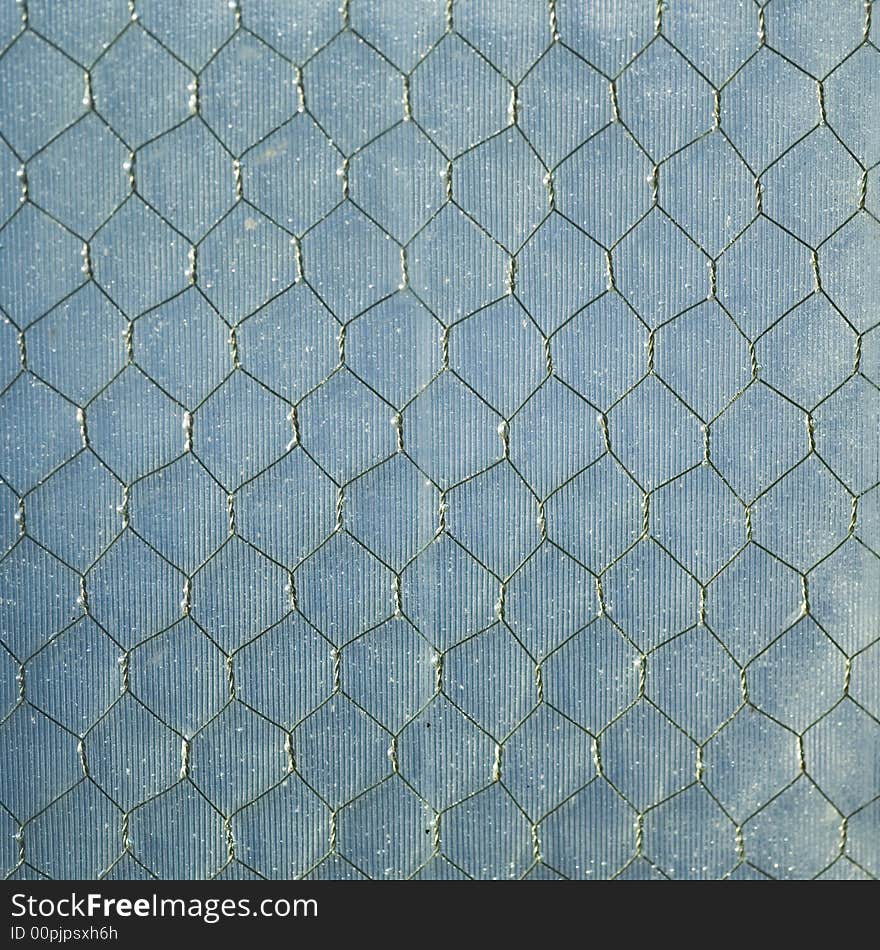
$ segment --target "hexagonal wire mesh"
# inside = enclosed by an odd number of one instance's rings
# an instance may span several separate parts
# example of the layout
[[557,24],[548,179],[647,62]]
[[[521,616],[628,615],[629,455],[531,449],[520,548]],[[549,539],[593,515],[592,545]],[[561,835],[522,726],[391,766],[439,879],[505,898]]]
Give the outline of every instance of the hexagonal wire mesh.
[[870,3],[853,0],[596,0],[193,0],[185,14],[172,0],[3,1],[0,5],[0,304],[2,465],[0,865],[11,877],[867,877],[880,875],[880,646],[878,642],[878,192],[880,61]]

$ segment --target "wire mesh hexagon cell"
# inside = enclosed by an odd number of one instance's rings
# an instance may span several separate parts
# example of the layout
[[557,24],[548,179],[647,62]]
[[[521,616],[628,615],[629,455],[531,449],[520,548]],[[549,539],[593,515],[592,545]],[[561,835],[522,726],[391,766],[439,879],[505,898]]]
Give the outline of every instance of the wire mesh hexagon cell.
[[96,0],[84,5],[0,1],[0,635],[0,868],[10,878],[870,878],[880,876],[880,611],[877,159],[879,54],[871,1],[572,0],[200,0],[196,17],[167,0]]

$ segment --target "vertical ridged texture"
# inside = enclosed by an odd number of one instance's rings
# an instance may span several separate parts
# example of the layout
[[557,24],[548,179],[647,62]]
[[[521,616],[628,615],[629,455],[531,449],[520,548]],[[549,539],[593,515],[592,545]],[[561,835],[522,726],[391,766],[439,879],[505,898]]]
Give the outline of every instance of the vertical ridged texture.
[[870,2],[727,4],[473,0],[210,4],[189,18],[168,0],[31,5],[1,0],[0,46],[0,872],[14,877],[543,878],[880,877],[880,698],[878,694],[878,359],[877,50]]

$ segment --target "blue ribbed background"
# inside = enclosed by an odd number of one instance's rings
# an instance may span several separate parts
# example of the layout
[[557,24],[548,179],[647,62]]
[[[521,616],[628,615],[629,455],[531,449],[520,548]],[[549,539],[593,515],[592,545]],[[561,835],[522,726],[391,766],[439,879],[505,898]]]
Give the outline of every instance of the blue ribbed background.
[[0,870],[14,877],[843,878],[880,877],[880,436],[880,125],[880,54],[871,3],[854,0],[382,0],[27,0],[0,0]]

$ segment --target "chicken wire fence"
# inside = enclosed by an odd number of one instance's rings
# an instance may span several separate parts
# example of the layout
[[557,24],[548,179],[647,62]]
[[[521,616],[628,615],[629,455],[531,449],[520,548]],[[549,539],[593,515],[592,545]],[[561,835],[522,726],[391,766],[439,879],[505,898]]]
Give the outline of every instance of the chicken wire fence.
[[848,0],[448,0],[87,0],[0,2],[0,390],[2,538],[0,569],[0,867],[12,878],[587,878],[854,878],[880,876],[880,680],[878,538],[880,56],[870,3]]

